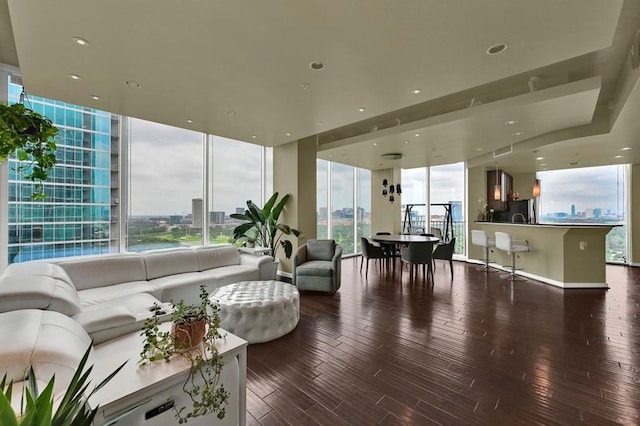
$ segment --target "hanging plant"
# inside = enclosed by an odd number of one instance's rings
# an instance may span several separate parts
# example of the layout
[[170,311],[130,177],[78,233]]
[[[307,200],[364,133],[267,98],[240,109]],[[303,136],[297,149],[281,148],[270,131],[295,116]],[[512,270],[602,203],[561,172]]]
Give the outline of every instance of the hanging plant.
[[17,171],[22,178],[35,183],[35,189],[31,196],[32,199],[45,199],[42,182],[46,181],[57,160],[55,155],[56,145],[54,138],[58,134],[58,130],[49,119],[44,117],[21,103],[11,105],[0,104],[0,163],[7,160],[10,155],[14,154],[21,163],[17,167]]

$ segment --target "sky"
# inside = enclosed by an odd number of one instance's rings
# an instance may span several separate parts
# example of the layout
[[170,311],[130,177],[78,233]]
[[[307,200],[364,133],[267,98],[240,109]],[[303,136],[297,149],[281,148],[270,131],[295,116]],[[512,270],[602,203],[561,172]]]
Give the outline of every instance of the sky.
[[[166,215],[191,213],[191,199],[202,198],[202,134],[156,123],[131,118],[130,135],[130,172],[131,176],[130,205],[132,215]],[[539,172],[542,190],[540,201],[540,215],[561,212],[570,212],[574,203],[578,212],[593,208],[609,209],[621,212],[624,198],[624,173],[622,167],[602,166],[598,167]],[[244,207],[249,199],[260,205],[261,146],[213,136],[213,204],[208,211],[234,212],[237,207]],[[430,172],[431,188],[430,203],[464,200],[464,163],[431,167]],[[353,167],[332,163],[332,201],[334,210],[353,206]],[[402,203],[425,203],[425,168],[402,170]],[[318,208],[327,206],[326,162],[319,161],[318,196]],[[370,206],[370,191],[359,191],[359,205]],[[359,171],[363,187],[370,185],[370,171]]]

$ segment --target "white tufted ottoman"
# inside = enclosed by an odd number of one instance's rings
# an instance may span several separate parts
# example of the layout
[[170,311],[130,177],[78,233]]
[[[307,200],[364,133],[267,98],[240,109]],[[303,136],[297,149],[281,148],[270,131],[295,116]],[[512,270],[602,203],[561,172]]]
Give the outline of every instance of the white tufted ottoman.
[[244,281],[221,287],[211,292],[210,299],[220,305],[221,328],[246,340],[250,343],[258,343],[270,341],[289,333],[295,328],[299,320],[299,293],[296,287],[290,284],[278,281]]

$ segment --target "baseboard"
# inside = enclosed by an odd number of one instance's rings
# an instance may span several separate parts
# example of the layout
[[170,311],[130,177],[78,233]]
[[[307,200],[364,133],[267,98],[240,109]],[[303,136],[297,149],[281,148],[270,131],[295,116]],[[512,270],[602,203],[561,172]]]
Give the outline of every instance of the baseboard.
[[[609,289],[608,283],[598,283],[594,282],[590,283],[576,282],[563,282],[540,276],[523,271],[516,271],[516,275],[531,279],[563,289]],[[501,265],[493,263],[489,263],[490,268],[510,273],[510,267],[505,267]],[[476,264],[484,264],[484,262],[479,262],[474,259],[471,259],[466,262]]]

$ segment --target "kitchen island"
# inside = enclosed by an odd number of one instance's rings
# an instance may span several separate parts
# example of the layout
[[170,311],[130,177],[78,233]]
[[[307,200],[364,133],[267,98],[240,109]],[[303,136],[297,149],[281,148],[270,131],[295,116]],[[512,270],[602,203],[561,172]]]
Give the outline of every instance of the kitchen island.
[[[606,280],[606,260],[605,237],[615,225],[565,224],[539,224],[482,222],[474,223],[474,229],[484,230],[492,239],[496,231],[509,233],[516,240],[527,240],[532,251],[519,254],[516,263],[519,275],[541,281],[562,288],[608,288]],[[510,257],[506,252],[494,248],[491,257],[492,266],[505,269],[502,265],[510,265]],[[482,258],[481,249],[472,245],[474,249],[469,258]]]

